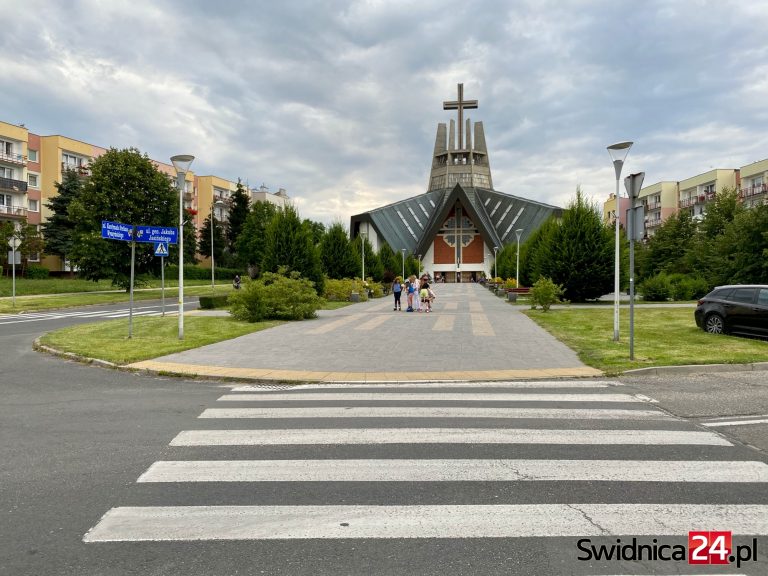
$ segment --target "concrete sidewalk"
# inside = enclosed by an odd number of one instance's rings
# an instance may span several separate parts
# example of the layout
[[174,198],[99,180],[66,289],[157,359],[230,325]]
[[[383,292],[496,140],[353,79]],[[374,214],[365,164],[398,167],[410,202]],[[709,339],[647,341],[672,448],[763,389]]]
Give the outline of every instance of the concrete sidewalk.
[[290,323],[223,342],[130,365],[132,368],[191,375],[277,381],[354,381],[359,382],[433,380],[504,380],[508,379],[598,376],[602,373],[581,363],[574,352],[561,343],[515,308],[477,284],[440,284],[434,287],[437,294],[432,313],[412,313],[393,311],[392,296],[329,311],[322,311],[316,320]]

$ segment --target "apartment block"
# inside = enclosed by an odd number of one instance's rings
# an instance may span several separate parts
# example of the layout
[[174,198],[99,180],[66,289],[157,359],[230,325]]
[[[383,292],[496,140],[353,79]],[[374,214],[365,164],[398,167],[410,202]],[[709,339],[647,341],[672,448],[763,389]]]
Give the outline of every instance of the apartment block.
[[[24,127],[0,122],[0,221],[7,222],[22,223],[29,215],[28,175],[27,171],[29,160],[28,153],[29,131]],[[35,207],[39,212],[39,197]],[[39,223],[39,215],[36,222]]]
[[695,220],[702,219],[706,210],[706,204],[714,199],[716,193],[724,188],[737,188],[739,184],[739,169],[715,169],[679,182],[678,186],[679,194],[679,210],[687,210]]
[[678,183],[673,181],[664,181],[642,188],[639,194],[639,199],[642,203],[644,208],[644,217],[645,235],[652,236],[664,220],[677,212],[679,206],[678,193]]
[[[15,125],[0,121],[0,221],[26,222],[38,226],[50,216],[50,211],[46,206],[57,193],[56,183],[61,182],[66,169],[72,169],[84,176],[88,175],[91,162],[108,151],[108,149],[61,135],[42,136],[32,133],[23,125]],[[229,199],[237,188],[237,183],[217,176],[198,176],[190,170],[186,175],[183,197],[184,207],[192,212],[196,229],[201,230],[212,209],[217,220],[224,221],[228,219]],[[277,193],[271,193],[263,184],[260,189],[248,190],[250,201],[264,201],[283,207],[290,199],[282,187]],[[56,256],[42,255],[42,264],[52,270],[66,270],[66,263]],[[152,160],[158,170],[168,175],[175,187],[177,179],[174,167],[169,163]],[[30,261],[39,262],[39,257]]]
[[739,192],[739,197],[745,206],[749,207],[768,202],[768,158],[742,167],[740,170],[741,180],[741,186]]

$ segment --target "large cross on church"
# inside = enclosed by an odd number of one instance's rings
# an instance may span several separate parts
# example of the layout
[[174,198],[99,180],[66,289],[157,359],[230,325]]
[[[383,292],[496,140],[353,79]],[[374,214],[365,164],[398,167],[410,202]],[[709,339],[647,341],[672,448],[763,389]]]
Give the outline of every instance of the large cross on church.
[[463,100],[463,83],[458,83],[458,99],[455,101],[445,101],[443,104],[445,110],[458,110],[458,148],[463,149],[465,145],[463,138],[463,109],[478,109],[478,100]]

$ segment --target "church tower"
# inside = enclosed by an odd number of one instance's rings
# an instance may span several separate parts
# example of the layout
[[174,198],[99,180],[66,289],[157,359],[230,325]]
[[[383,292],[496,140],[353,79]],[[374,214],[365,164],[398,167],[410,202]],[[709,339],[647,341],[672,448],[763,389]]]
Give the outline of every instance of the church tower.
[[[469,117],[464,121],[464,109],[478,109],[478,100],[463,100],[463,84],[458,84],[458,99],[454,101],[444,101],[443,106],[444,110],[458,110],[458,124],[451,118],[449,126],[444,123],[438,124],[437,132],[429,181],[427,191],[450,188],[459,183],[464,187],[493,189],[490,167],[482,122],[476,122],[472,131],[473,126]],[[458,126],[458,141],[456,132]]]

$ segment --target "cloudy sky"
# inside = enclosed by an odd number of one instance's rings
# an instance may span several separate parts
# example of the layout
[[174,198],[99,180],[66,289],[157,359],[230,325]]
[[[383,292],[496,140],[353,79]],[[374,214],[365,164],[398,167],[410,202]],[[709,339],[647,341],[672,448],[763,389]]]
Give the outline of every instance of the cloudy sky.
[[196,155],[193,171],[289,191],[303,216],[329,223],[426,191],[436,127],[456,114],[442,110],[442,101],[456,99],[456,83],[464,82],[466,98],[479,100],[480,109],[470,111],[471,120],[484,123],[495,187],[505,192],[561,206],[569,201],[578,185],[593,199],[602,202],[616,185],[606,146],[621,140],[635,141],[623,173],[646,171],[646,183],[687,178],[714,168],[734,168],[768,157],[768,0],[685,0],[418,0],[318,1],[173,0],[0,0],[0,61],[3,72],[0,118],[42,135],[60,134],[105,147],[135,147],[161,161],[181,152]]

